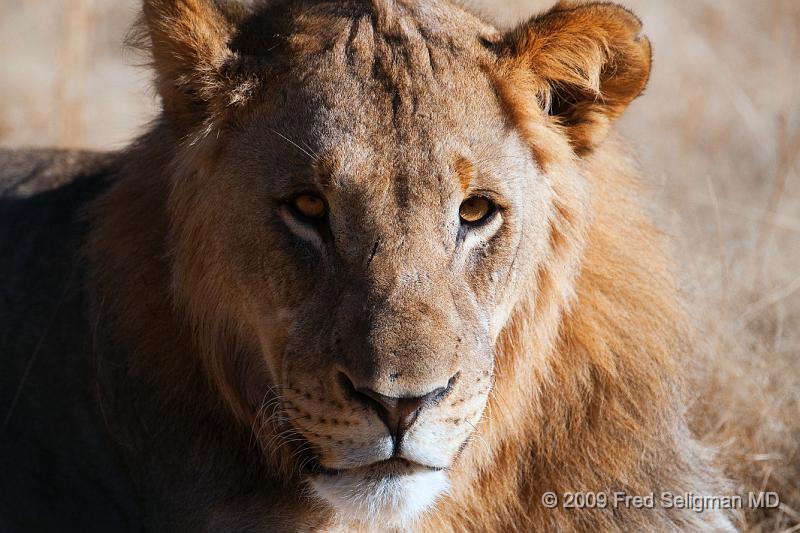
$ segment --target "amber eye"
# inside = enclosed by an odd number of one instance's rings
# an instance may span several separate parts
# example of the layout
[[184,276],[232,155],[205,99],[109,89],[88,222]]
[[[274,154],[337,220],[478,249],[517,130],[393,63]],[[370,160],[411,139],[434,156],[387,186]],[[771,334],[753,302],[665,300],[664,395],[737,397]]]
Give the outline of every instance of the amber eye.
[[318,220],[325,217],[327,209],[323,200],[317,196],[309,194],[302,194],[296,197],[295,197],[292,203],[297,213],[306,218]]
[[459,213],[462,223],[471,224],[481,222],[494,212],[495,208],[494,204],[487,198],[480,196],[475,196],[467,199],[462,203],[459,209]]

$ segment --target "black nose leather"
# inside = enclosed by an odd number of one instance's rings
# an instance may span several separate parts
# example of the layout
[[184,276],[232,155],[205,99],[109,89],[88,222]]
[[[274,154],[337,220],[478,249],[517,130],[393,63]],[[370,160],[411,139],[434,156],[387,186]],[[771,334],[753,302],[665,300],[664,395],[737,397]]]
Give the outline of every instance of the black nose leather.
[[422,396],[412,397],[392,397],[384,395],[365,387],[356,387],[346,375],[342,374],[343,385],[353,399],[372,409],[377,413],[388,429],[396,444],[399,444],[405,432],[412,426],[420,412],[426,407],[431,405],[444,396],[451,388],[455,380],[455,376],[449,380],[447,386],[434,389]]

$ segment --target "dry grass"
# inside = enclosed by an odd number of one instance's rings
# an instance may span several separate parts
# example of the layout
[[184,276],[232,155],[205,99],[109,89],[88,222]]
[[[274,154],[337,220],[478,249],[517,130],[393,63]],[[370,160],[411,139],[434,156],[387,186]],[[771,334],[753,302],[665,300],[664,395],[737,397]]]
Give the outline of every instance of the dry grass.
[[[634,144],[657,203],[656,215],[674,239],[679,265],[696,319],[700,346],[698,367],[706,370],[697,381],[696,429],[723,448],[726,466],[743,491],[762,488],[779,491],[784,506],[777,512],[748,515],[748,528],[754,531],[797,531],[800,527],[800,270],[800,187],[798,157],[800,142],[800,2],[796,0],[630,0],[626,3],[642,17],[655,49],[655,71],[647,95],[634,104],[620,127]],[[145,74],[132,66],[121,45],[126,28],[134,16],[136,0],[72,0],[56,3],[49,0],[0,0],[0,50],[5,62],[0,72],[0,145],[59,145],[105,148],[121,147],[140,130],[155,110]],[[502,24],[509,24],[552,3],[544,0],[468,0]]]

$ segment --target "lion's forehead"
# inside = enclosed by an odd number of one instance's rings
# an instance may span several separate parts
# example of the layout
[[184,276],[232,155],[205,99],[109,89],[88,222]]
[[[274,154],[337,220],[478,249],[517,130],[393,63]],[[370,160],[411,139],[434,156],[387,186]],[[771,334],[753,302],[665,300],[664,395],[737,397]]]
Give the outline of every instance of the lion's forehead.
[[292,131],[314,151],[316,169],[319,175],[329,179],[328,185],[334,188],[361,188],[372,195],[379,194],[387,187],[398,189],[409,186],[415,191],[436,192],[431,198],[439,201],[443,193],[448,193],[459,185],[457,170],[460,161],[469,161],[477,172],[484,169],[483,177],[490,177],[489,169],[499,174],[508,174],[500,166],[514,167],[518,161],[501,156],[510,151],[517,155],[520,150],[515,142],[516,132],[508,128],[504,115],[486,80],[471,80],[472,92],[462,87],[460,92],[429,86],[414,88],[405,86],[389,87],[374,80],[345,77],[339,82],[324,82],[306,85],[295,97],[312,109],[311,115],[288,119],[298,123]]

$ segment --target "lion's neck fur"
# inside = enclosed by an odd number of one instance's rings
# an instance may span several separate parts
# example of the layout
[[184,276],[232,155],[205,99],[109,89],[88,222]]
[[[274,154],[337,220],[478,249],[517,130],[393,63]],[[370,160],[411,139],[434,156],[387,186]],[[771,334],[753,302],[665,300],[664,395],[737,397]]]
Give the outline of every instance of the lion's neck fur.
[[[706,452],[690,438],[684,423],[681,371],[687,364],[688,336],[660,236],[634,202],[636,183],[617,143],[611,142],[585,163],[593,199],[584,214],[557,227],[552,242],[556,260],[577,261],[573,266],[553,264],[538,271],[538,288],[520,300],[507,328],[499,338],[494,392],[485,416],[454,472],[452,493],[441,501],[437,511],[421,520],[420,527],[429,531],[502,530],[525,522],[535,529],[607,528],[688,525],[702,519],[689,511],[679,518],[661,510],[647,513],[621,509],[594,512],[544,508],[539,503],[542,492],[618,491],[641,495],[664,489],[713,493],[713,475]],[[222,402],[213,399],[210,383],[194,353],[191,332],[171,301],[167,203],[172,153],[153,137],[145,137],[129,158],[126,171],[94,209],[95,221],[87,252],[97,280],[95,291],[96,322],[113,329],[116,340],[131,347],[124,378],[144,382],[166,402],[185,407],[194,401],[195,423],[204,416],[225,417]],[[231,441],[242,448],[231,453],[248,464],[260,464],[252,455],[261,453],[244,438]],[[227,453],[211,437],[204,444],[209,463]],[[309,520],[308,502],[298,498],[295,510]],[[563,206],[562,218],[580,215]],[[241,427],[232,414],[225,427]],[[188,424],[177,416],[171,422]],[[273,478],[287,480],[283,472]]]

